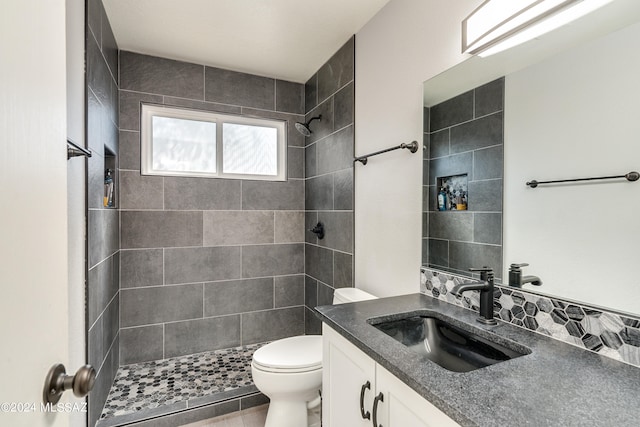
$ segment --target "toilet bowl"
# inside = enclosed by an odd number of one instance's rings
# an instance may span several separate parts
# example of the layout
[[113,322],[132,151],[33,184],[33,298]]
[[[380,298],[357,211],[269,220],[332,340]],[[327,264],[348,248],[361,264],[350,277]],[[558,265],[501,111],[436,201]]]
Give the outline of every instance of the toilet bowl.
[[[307,403],[318,398],[322,382],[322,337],[318,335],[307,335],[287,338],[272,342],[260,348],[254,353],[251,368],[254,383],[257,388],[270,399],[270,403],[264,427],[303,427],[308,425],[307,414]],[[340,288],[335,291],[333,303],[338,304],[373,299],[377,297],[356,288]]]

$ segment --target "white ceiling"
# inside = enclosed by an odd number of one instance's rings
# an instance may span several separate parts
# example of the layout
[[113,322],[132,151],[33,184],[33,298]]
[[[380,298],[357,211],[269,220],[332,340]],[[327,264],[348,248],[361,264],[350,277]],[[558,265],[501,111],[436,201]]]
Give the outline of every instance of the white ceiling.
[[351,36],[359,31],[389,0],[103,0],[119,49],[185,61],[302,83],[306,82]]

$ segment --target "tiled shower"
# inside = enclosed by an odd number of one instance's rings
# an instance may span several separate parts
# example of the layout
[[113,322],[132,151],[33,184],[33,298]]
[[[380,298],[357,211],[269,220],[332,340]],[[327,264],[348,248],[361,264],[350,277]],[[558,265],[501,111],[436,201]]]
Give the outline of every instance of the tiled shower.
[[[121,366],[145,366],[165,359],[172,363],[196,353],[210,355],[232,348],[241,353],[257,344],[289,336],[320,332],[320,325],[311,311],[312,306],[331,302],[333,288],[353,285],[353,119],[354,39],[350,39],[306,84],[302,84],[119,50],[100,0],[88,3],[87,59],[88,65],[88,139],[92,151],[105,154],[92,159],[89,170],[89,248],[90,272],[88,282],[89,314],[89,361],[99,370],[97,384],[90,397],[89,425],[94,426],[100,416],[116,373]],[[287,121],[287,179],[283,182],[149,176],[140,175],[140,102],[239,114]],[[200,402],[196,410],[185,413],[186,406],[174,406],[170,423],[181,424],[266,402],[252,387],[248,393],[222,403]],[[114,169],[116,193],[114,209],[103,207],[103,182],[106,169]],[[322,113],[322,121],[312,123],[313,136],[305,139],[292,125]],[[323,241],[306,231],[320,220],[328,231]]]
[[[121,136],[120,187],[121,265],[121,356],[123,364],[154,360],[266,341],[304,333],[304,223],[303,138],[292,125],[302,119],[303,85],[122,51],[120,55],[120,130]],[[288,120],[289,176],[287,182],[247,181],[222,179],[146,176],[140,175],[139,148],[140,102],[195,108]]]

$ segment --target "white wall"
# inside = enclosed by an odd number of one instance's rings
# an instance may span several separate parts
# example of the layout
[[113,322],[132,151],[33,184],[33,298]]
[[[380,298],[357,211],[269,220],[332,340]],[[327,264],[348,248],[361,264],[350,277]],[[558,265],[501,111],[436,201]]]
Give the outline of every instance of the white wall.
[[[423,82],[466,58],[461,53],[461,22],[482,0],[392,0],[356,34],[355,145],[356,156],[416,140],[422,145]],[[406,149],[371,158],[366,166],[356,163],[355,169],[355,285],[378,296],[386,296],[418,292],[421,254],[422,150],[412,155]]]
[[[640,234],[640,183],[628,183],[622,180],[583,185],[526,187],[525,182],[534,179],[541,181],[568,178],[618,175],[640,169],[640,126],[638,101],[640,97],[640,52],[637,47],[640,36],[640,24],[636,24],[519,72],[507,75],[505,95],[505,178],[504,197],[505,263],[528,262],[526,274],[538,274],[545,283],[540,291],[549,290],[556,295],[635,313],[640,313],[640,285],[637,269],[637,238]],[[606,283],[626,284],[624,295],[602,286]]]

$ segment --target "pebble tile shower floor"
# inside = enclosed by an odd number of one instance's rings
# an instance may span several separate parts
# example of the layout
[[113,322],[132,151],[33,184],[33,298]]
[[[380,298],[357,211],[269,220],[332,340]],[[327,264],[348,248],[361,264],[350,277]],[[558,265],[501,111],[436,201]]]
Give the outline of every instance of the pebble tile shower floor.
[[263,343],[231,348],[160,360],[122,366],[118,370],[100,418],[100,421],[141,411],[155,409],[177,403],[210,396],[212,397],[216,394],[253,386],[250,366],[253,354]]

